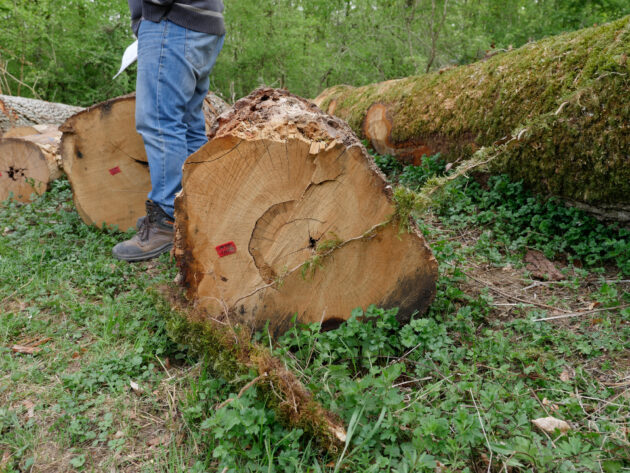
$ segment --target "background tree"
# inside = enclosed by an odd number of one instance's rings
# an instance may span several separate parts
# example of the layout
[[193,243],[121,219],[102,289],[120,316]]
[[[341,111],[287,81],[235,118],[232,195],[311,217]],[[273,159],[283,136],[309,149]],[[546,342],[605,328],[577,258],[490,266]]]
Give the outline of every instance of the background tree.
[[[483,57],[488,51],[520,46],[531,40],[612,20],[630,13],[630,3],[625,0],[282,0],[225,0],[228,37],[211,78],[211,88],[230,101],[246,95],[257,86],[264,85],[287,88],[298,95],[315,98],[326,87],[344,83],[357,86],[417,74],[447,66],[468,63]],[[22,95],[79,105],[87,105],[134,90],[135,68],[112,81],[125,47],[133,41],[126,0],[0,0],[0,93]]]

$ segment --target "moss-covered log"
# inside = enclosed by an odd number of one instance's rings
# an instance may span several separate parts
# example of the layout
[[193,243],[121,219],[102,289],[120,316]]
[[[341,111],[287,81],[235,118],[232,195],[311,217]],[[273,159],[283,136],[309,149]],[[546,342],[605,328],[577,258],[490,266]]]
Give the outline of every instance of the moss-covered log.
[[484,146],[498,154],[492,165],[492,171],[506,172],[515,180],[522,180],[536,192],[554,195],[603,217],[621,221],[630,221],[630,32],[630,16],[609,24],[549,38],[474,64],[429,74],[360,87],[338,86],[325,91],[314,101],[324,110],[346,120],[357,133],[371,141],[377,151],[397,155],[415,162],[424,154],[440,153],[449,161],[465,159]]
[[[319,446],[335,457],[340,453],[346,440],[346,431],[342,420],[333,413],[323,408],[293,372],[289,371],[281,360],[273,356],[268,348],[252,340],[252,332],[246,326],[234,326],[209,317],[206,313],[195,308],[188,304],[178,288],[171,287],[162,291],[162,297],[157,299],[159,311],[166,317],[169,334],[175,340],[187,346],[194,352],[204,358],[215,375],[236,383],[235,387],[245,389],[252,385],[256,386],[279,417],[288,427],[301,429],[316,440]],[[248,384],[237,381],[248,377],[253,371],[256,377]],[[230,401],[226,400],[223,405]]]

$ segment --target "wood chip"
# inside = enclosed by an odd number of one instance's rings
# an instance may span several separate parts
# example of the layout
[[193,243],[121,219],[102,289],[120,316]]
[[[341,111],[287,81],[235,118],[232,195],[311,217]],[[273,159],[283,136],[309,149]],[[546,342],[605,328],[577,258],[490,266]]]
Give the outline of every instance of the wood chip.
[[564,433],[572,429],[571,428],[570,425],[565,421],[549,416],[550,417],[541,418],[532,420],[532,423],[541,430],[547,433],[553,433],[557,430]]

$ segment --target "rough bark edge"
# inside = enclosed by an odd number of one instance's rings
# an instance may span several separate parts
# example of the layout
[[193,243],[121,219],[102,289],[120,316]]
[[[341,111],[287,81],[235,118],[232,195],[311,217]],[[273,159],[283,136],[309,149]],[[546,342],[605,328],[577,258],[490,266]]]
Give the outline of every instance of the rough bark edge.
[[63,141],[66,133],[75,133],[74,124],[82,115],[89,113],[96,109],[102,108],[104,110],[108,110],[116,103],[131,99],[135,99],[135,93],[131,93],[111,99],[109,99],[93,105],[78,112],[68,118],[60,125],[59,129],[64,135],[61,140]]
[[205,312],[194,307],[186,301],[181,289],[176,287],[161,287],[156,295],[159,311],[166,317],[168,334],[175,340],[190,347],[193,352],[205,357],[214,372],[228,379],[233,379],[240,374],[248,374],[253,370],[258,374],[254,384],[259,388],[283,423],[291,428],[300,428],[315,439],[318,445],[332,456],[338,455],[346,442],[346,430],[340,418],[320,405],[299,380],[295,374],[287,369],[282,361],[272,355],[269,349],[253,341],[251,330],[243,326],[230,324],[228,316],[227,322],[221,322],[208,316]]
[[18,96],[4,95],[0,95],[0,132],[6,131],[10,128],[18,126],[29,126],[49,123],[56,124],[60,124],[69,117],[83,109],[82,107],[74,106],[61,103],[50,102]]

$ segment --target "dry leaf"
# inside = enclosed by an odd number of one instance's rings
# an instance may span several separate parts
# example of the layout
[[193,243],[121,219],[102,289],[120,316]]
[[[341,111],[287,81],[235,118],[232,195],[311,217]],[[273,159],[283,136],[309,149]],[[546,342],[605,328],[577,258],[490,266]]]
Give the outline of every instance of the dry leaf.
[[560,380],[564,382],[569,382],[574,377],[575,373],[573,369],[568,368],[564,368],[560,375]]
[[565,276],[556,268],[554,264],[545,257],[542,252],[535,250],[529,250],[524,259],[527,264],[526,268],[531,274],[533,279],[557,281],[564,280]]
[[549,433],[554,433],[556,429],[563,433],[564,433],[571,429],[570,425],[566,422],[562,420],[552,417],[547,417],[533,420],[532,419],[532,423],[537,427],[543,431]]
[[11,457],[10,453],[8,451],[4,451],[0,460],[0,471],[4,471],[8,465]]
[[27,418],[31,419],[32,418],[34,417],[34,409],[35,405],[32,401],[28,400],[24,400],[21,404],[27,409]]
[[148,445],[152,447],[160,445],[167,445],[171,437],[167,434],[161,436],[155,437],[151,439],[147,442]]
[[39,347],[29,346],[17,345],[13,345],[11,348],[12,351],[16,353],[25,354],[33,354],[39,351],[40,349]]

